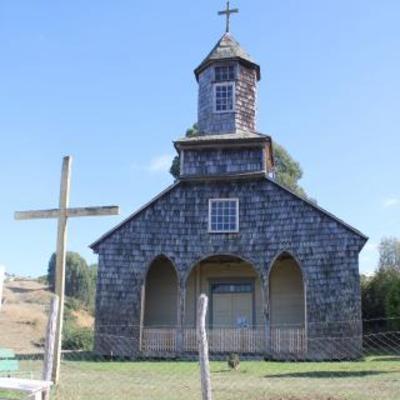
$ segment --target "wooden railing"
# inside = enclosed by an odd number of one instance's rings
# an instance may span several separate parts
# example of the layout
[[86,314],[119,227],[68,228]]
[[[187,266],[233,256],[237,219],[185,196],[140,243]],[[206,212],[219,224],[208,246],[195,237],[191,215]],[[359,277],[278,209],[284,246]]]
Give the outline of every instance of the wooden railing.
[[306,350],[306,341],[305,328],[301,326],[296,327],[294,326],[272,326],[270,331],[271,337],[270,344],[271,342],[271,350],[272,354],[277,355],[291,355],[289,354],[298,355],[305,354]]
[[[217,353],[237,352],[240,353],[262,353],[264,350],[265,336],[264,329],[260,328],[256,329],[248,328],[212,328],[207,331],[210,352]],[[178,330],[175,328],[144,328],[142,336],[142,351],[145,353],[172,353],[176,351]],[[197,335],[195,328],[185,328],[182,330],[183,340],[183,350],[186,352],[198,352]]]
[[[211,353],[227,353],[232,352],[254,354],[261,354],[265,352],[265,330],[261,327],[257,328],[212,328],[207,330],[208,336],[209,349]],[[278,356],[293,355],[301,355],[306,353],[306,340],[304,327],[282,326],[273,326],[270,330],[270,341],[269,339],[271,353]],[[176,353],[177,349],[178,335],[180,331],[176,328],[144,328],[142,335],[142,350],[144,354],[159,355]],[[183,342],[183,351],[192,353],[198,351],[196,328],[183,328],[182,332]]]
[[142,336],[142,351],[145,353],[155,354],[160,353],[174,353],[176,350],[177,328],[144,328]]

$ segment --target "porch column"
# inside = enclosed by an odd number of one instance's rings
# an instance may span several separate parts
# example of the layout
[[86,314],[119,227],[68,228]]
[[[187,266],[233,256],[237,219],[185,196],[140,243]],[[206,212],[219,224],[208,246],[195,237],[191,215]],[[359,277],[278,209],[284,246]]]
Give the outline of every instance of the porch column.
[[269,285],[269,281],[267,277],[262,277],[262,286],[261,284],[262,297],[264,300],[264,352],[267,356],[271,353],[271,349],[270,326],[270,306]]
[[178,293],[178,302],[177,317],[176,344],[176,348],[177,354],[182,354],[184,351],[184,328],[185,320],[186,298],[186,290],[185,281],[180,280],[179,284]]
[[140,313],[139,334],[139,352],[143,352],[143,345],[144,325],[145,304],[145,292],[146,282],[145,279],[141,287],[140,296]]

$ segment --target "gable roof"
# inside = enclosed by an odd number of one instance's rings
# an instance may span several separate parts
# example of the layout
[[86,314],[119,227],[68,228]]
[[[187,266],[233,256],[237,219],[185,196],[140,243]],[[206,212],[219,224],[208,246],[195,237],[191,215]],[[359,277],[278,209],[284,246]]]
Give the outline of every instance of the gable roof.
[[[144,211],[163,197],[169,193],[182,183],[178,180],[156,196],[143,206],[137,210],[129,216],[119,224],[107,232],[103,235],[97,240],[88,247],[95,251],[96,251],[96,247],[102,242],[128,223],[138,215]],[[358,236],[363,239],[365,244],[369,238],[360,231],[328,211],[321,207],[315,203],[293,192],[293,191],[278,183],[273,179],[265,175],[265,179],[300,200],[306,203],[319,212],[327,216],[335,221],[354,234]]]
[[228,60],[237,60],[242,62],[253,68],[257,70],[257,77],[260,81],[260,69],[259,65],[255,63],[248,53],[243,49],[230,32],[226,32],[220,39],[208,55],[194,71],[197,79],[202,71],[208,67],[211,63],[219,61]]

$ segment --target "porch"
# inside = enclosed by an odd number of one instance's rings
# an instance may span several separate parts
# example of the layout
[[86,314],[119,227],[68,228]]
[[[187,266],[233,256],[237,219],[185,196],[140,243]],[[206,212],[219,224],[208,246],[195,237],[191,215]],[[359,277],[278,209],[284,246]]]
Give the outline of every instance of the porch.
[[[306,344],[305,329],[301,327],[277,327],[271,328],[268,336],[265,335],[265,329],[261,328],[210,328],[207,330],[209,345],[209,350],[211,354],[218,354],[235,353],[249,355],[261,355],[270,354],[275,357],[296,356],[304,355],[306,350]],[[182,353],[196,353],[198,349],[196,329],[192,328],[144,328],[142,333],[141,348],[141,352],[144,356],[153,357],[173,356]],[[178,344],[182,342],[181,346]]]
[[[164,256],[158,258],[150,265],[142,295],[142,307],[140,341],[140,352],[145,357],[163,357],[194,353],[198,351],[196,332],[197,320],[196,316],[197,298],[202,292],[209,296],[209,308],[207,325],[210,354],[236,353],[250,355],[269,355],[280,358],[303,357],[306,351],[305,308],[304,286],[301,271],[294,259],[286,254],[276,259],[269,272],[269,288],[264,287],[257,271],[251,264],[237,257],[229,256],[212,256],[195,265],[183,285],[179,284],[178,275],[172,262]],[[268,309],[269,319],[265,319],[266,303]]]

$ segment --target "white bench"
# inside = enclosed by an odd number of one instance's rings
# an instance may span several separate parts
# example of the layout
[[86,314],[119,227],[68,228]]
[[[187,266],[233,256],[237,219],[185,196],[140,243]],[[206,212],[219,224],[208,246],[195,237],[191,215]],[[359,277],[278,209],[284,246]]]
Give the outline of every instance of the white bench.
[[53,382],[46,381],[34,380],[29,379],[9,378],[0,378],[0,389],[17,392],[23,392],[28,394],[28,400],[41,400],[44,393],[49,393]]

